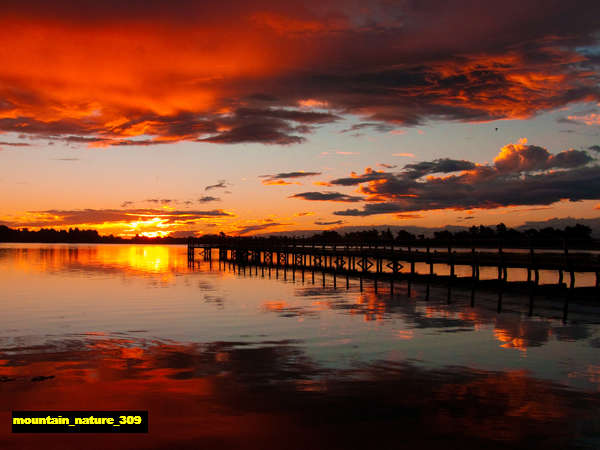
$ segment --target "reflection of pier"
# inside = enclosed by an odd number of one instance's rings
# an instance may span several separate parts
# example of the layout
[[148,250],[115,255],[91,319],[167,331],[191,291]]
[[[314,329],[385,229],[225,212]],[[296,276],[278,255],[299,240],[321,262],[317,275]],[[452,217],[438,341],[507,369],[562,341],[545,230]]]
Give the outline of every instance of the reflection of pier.
[[[600,256],[580,251],[571,252],[566,248],[562,251],[537,251],[533,248],[522,252],[499,249],[455,249],[446,246],[445,250],[394,245],[294,244],[238,242],[205,243],[192,238],[188,242],[188,261],[193,264],[198,248],[204,260],[212,260],[214,250],[218,251],[218,261],[231,263],[241,266],[251,265],[265,269],[290,270],[295,274],[298,270],[303,278],[308,271],[314,279],[315,272],[332,273],[335,286],[338,277],[345,277],[348,285],[350,277],[373,279],[376,290],[378,281],[389,283],[392,294],[395,282],[406,281],[410,296],[411,283],[417,281],[426,283],[428,296],[430,283],[446,283],[449,299],[452,285],[470,286],[472,290],[471,297],[474,302],[475,289],[488,287],[498,291],[500,310],[503,290],[524,290],[529,293],[532,308],[535,294],[548,293],[557,294],[557,287],[566,294],[565,309],[570,298],[577,292],[578,296],[596,297],[600,291]],[[595,287],[575,288],[576,273],[595,273]],[[550,270],[558,272],[558,284],[540,285],[539,270]],[[508,281],[507,272],[508,268],[527,269],[527,282]],[[493,267],[497,272],[497,279],[480,279],[481,267]],[[470,276],[456,276],[456,269],[459,265],[470,267]],[[436,266],[449,266],[449,275],[436,275]],[[417,263],[428,265],[428,273],[418,273],[415,267]],[[569,275],[568,285],[564,280],[564,273]]]

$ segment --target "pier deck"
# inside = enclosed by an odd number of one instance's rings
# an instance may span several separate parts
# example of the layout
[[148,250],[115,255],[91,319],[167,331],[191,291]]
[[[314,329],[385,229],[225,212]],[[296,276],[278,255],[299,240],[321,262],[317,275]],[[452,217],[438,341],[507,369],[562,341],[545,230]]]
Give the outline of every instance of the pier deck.
[[230,261],[240,264],[264,264],[270,266],[291,267],[320,270],[324,268],[365,274],[377,274],[406,275],[404,268],[410,266],[410,273],[416,275],[414,264],[423,263],[430,266],[429,275],[436,275],[434,266],[442,264],[450,267],[450,275],[454,276],[454,267],[459,266],[469,266],[472,270],[472,278],[477,280],[481,267],[493,267],[498,269],[499,279],[503,279],[507,268],[525,269],[529,272],[528,280],[535,280],[535,273],[541,270],[550,270],[557,271],[562,282],[562,272],[570,273],[574,281],[575,273],[589,272],[596,274],[596,287],[600,287],[600,255],[579,250],[569,252],[566,248],[562,251],[531,248],[527,250],[504,249],[452,248],[419,248],[403,245],[383,245],[293,244],[211,243],[205,243],[191,238],[188,242],[188,259],[195,260],[196,249],[200,249],[205,259],[212,259],[213,248],[218,251],[218,258],[223,261]]
[[[600,254],[581,250],[569,251],[566,246],[562,251],[543,249],[468,248],[447,246],[414,247],[410,245],[380,245],[280,243],[224,240],[212,243],[188,239],[188,263],[193,266],[197,252],[205,261],[212,261],[213,253],[217,251],[219,263],[236,265],[245,271],[246,266],[254,266],[256,273],[259,266],[263,275],[265,270],[284,270],[284,278],[290,270],[294,281],[298,270],[304,280],[305,272],[309,272],[314,283],[315,272],[322,273],[323,283],[326,273],[332,275],[334,288],[338,278],[345,277],[346,287],[349,287],[350,277],[359,278],[361,290],[365,279],[373,280],[375,292],[379,282],[389,282],[389,290],[393,295],[395,282],[407,281],[407,293],[410,297],[412,282],[426,283],[426,298],[429,298],[430,284],[447,284],[449,302],[453,287],[466,286],[471,289],[471,304],[474,304],[476,289],[492,289],[498,292],[498,312],[502,310],[502,298],[505,291],[523,291],[529,294],[530,315],[533,309],[535,295],[564,295],[563,319],[566,320],[569,302],[574,298],[597,302],[600,296]],[[595,273],[595,286],[575,288],[576,274]],[[559,281],[555,284],[540,284],[540,270],[557,272]],[[527,270],[527,281],[508,281],[508,268]],[[488,266],[498,272],[495,279],[480,279],[480,270]],[[460,266],[470,268],[470,276],[456,276],[456,269]],[[426,273],[417,272],[416,264],[428,265]],[[448,275],[439,275],[439,268],[443,265]],[[564,280],[568,273],[568,285]]]

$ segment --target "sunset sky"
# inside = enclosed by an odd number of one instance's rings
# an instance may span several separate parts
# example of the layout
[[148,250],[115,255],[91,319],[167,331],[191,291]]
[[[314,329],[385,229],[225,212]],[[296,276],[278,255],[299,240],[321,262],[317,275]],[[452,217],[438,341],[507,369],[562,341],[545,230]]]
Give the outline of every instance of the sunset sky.
[[600,218],[600,2],[596,1],[373,1],[162,1],[158,0],[2,1],[0,28],[0,223],[13,227],[96,228],[101,234],[185,236],[219,232],[246,235],[275,231],[321,229],[349,225],[414,225],[430,227],[505,223],[510,226],[556,218]]

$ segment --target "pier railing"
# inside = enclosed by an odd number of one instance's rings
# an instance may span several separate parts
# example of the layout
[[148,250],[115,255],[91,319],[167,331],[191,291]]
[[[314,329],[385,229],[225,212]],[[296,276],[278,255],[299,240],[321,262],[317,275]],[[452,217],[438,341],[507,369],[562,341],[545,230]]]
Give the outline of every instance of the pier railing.
[[[459,245],[455,246],[429,242],[425,245],[391,243],[387,244],[333,243],[301,242],[274,240],[247,240],[223,239],[212,241],[190,238],[188,242],[188,264],[194,267],[197,250],[204,259],[212,264],[213,251],[218,250],[219,266],[232,265],[245,273],[247,266],[257,274],[260,266],[261,277],[275,269],[276,277],[281,269],[285,276],[290,270],[294,281],[298,270],[303,282],[307,271],[314,285],[316,271],[320,273],[325,288],[325,273],[330,274],[335,288],[339,277],[345,277],[347,290],[350,285],[350,277],[357,277],[362,292],[364,279],[372,280],[374,293],[378,292],[378,282],[389,282],[389,291],[393,296],[395,282],[407,281],[407,293],[410,298],[412,282],[422,282],[425,286],[425,299],[429,299],[431,284],[444,283],[447,287],[447,298],[450,303],[452,288],[459,285],[470,288],[470,304],[474,307],[476,288],[497,290],[497,311],[501,313],[504,293],[508,289],[528,292],[529,302],[529,315],[533,314],[535,295],[554,296],[564,294],[563,319],[566,323],[570,301],[574,299],[597,302],[600,296],[600,254],[596,251],[572,250],[565,244],[562,250],[543,248],[506,248],[500,244],[497,248]],[[595,273],[595,286],[575,288],[577,272]],[[558,274],[558,283],[551,285],[540,285],[540,270],[555,270]],[[527,269],[527,281],[508,281],[508,268]],[[480,270],[484,267],[497,269],[497,279],[480,279]],[[470,276],[456,277],[456,266],[470,266]],[[428,273],[416,272],[416,264],[428,264]],[[449,268],[449,275],[439,275],[437,270],[441,264]],[[569,275],[569,283],[565,283],[564,273]]]
[[217,248],[219,260],[230,261],[240,264],[260,264],[310,269],[326,269],[334,271],[391,276],[406,276],[406,271],[402,271],[405,265],[410,265],[410,275],[416,277],[415,263],[424,263],[430,265],[429,276],[435,276],[435,265],[445,264],[450,268],[450,278],[455,277],[455,266],[470,266],[472,270],[472,279],[478,281],[481,267],[493,267],[498,269],[498,281],[507,281],[506,269],[513,268],[527,269],[528,273],[528,281],[539,279],[538,270],[556,270],[559,275],[559,284],[562,284],[564,271],[569,273],[571,286],[575,284],[575,273],[590,272],[596,274],[596,287],[600,288],[600,253],[593,251],[586,251],[579,248],[570,250],[566,243],[561,250],[542,248],[505,248],[501,243],[497,248],[473,246],[469,248],[462,244],[454,246],[449,242],[429,241],[425,247],[418,242],[402,243],[372,243],[334,242],[328,243],[285,241],[223,239],[209,242],[199,239],[190,238],[188,242],[188,259],[194,261],[196,249],[200,249],[205,259],[212,259],[212,250]]

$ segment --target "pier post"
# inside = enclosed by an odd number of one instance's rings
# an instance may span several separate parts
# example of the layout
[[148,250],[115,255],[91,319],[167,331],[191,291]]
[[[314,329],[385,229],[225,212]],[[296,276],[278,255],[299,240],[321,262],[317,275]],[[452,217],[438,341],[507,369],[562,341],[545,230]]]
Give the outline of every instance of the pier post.
[[450,265],[450,275],[448,280],[447,291],[447,304],[450,304],[451,300],[451,292],[455,274],[454,259],[453,257],[451,245],[449,243],[448,248],[448,261]]
[[499,258],[498,273],[498,294],[497,311],[499,314],[502,310],[503,291],[504,287],[504,282],[507,276],[506,269],[504,262],[504,258],[503,251],[502,241],[500,241],[498,251]]
[[471,254],[472,276],[471,294],[470,301],[470,306],[474,308],[475,302],[475,294],[476,286],[478,279],[477,260],[477,256],[475,247],[473,244]]
[[560,269],[558,271],[558,276],[559,276],[558,280],[558,284],[561,288],[563,285],[563,271],[564,270]]
[[411,295],[411,291],[412,283],[415,273],[415,264],[414,257],[413,257],[411,248],[409,245],[408,250],[408,257],[410,264],[410,274],[407,281],[407,294],[409,298]]

